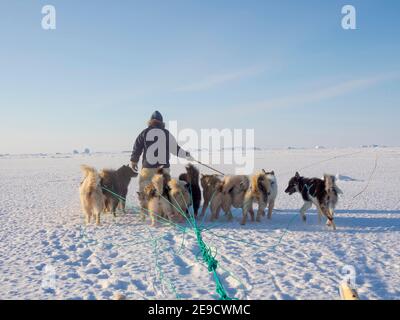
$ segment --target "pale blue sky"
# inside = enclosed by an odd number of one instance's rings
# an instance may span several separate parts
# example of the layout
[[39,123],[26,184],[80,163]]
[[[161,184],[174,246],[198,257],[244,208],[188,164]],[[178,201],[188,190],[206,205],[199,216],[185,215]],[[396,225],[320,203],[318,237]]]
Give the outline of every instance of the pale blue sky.
[[[396,0],[373,1],[299,0],[273,1],[204,0],[158,1],[105,1],[49,0],[45,1],[1,0],[0,5],[0,108],[1,112],[0,153],[66,152],[87,147],[97,151],[118,151],[131,149],[134,138],[142,130],[153,109],[161,110],[166,120],[179,120],[179,128],[255,128],[256,145],[263,147],[308,146],[355,146],[366,144],[400,145],[400,62],[400,2]],[[44,32],[41,27],[41,7],[46,4],[55,5],[57,12],[57,30]],[[341,25],[341,7],[350,3],[357,8],[357,30],[342,30]]]

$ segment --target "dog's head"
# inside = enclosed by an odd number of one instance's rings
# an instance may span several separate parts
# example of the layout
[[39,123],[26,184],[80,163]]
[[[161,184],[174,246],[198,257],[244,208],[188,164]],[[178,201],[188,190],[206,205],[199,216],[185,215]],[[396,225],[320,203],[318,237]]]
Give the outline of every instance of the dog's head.
[[123,177],[132,178],[137,177],[138,175],[138,173],[132,169],[129,165],[124,165],[118,169],[118,173],[122,175]]
[[273,171],[268,172],[264,169],[262,169],[262,172],[266,175],[270,175],[275,176],[275,172]]
[[285,191],[286,194],[287,192],[290,196],[291,195],[296,192],[298,192],[299,188],[299,182],[300,176],[298,172],[296,172],[295,176],[290,179],[288,185],[288,186]]
[[272,187],[276,184],[276,180],[275,173],[273,170],[269,172],[265,171],[267,170],[262,169],[262,171],[270,181],[271,187]]
[[145,191],[141,192],[137,192],[138,199],[141,205],[143,206],[143,203],[147,202],[145,201],[147,200]]
[[254,194],[261,195],[263,199],[263,201],[267,202],[269,197],[271,193],[272,185],[271,187],[271,183],[264,171],[253,176],[251,180],[251,184],[250,188],[252,193]]

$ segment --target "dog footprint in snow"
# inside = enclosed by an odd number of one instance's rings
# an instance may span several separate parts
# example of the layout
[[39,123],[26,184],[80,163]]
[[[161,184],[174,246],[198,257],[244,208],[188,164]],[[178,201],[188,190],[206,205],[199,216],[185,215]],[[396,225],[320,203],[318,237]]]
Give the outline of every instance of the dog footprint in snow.
[[101,270],[97,267],[89,267],[89,269],[85,270],[85,273],[88,274],[99,274]]
[[36,271],[37,270],[40,271],[44,270],[42,269],[47,265],[45,263],[41,263],[35,266]]
[[115,252],[111,252],[109,255],[110,258],[116,258],[118,256],[118,252],[114,251]]
[[117,267],[120,268],[127,264],[127,261],[121,260],[119,261],[117,261],[116,264]]
[[105,242],[101,243],[101,248],[105,250],[109,250],[113,248],[113,245],[110,243],[103,243]]
[[131,281],[132,285],[133,285],[140,291],[144,291],[148,288],[147,287],[141,280],[137,279]]
[[86,260],[87,259],[94,253],[89,249],[86,249],[79,253],[82,258]]
[[263,264],[264,265],[266,261],[265,260],[260,258],[261,257],[257,257],[255,260],[255,262],[259,264]]
[[175,265],[179,266],[179,274],[182,275],[186,275],[190,273],[191,273],[192,267],[187,263],[180,257],[175,255],[174,260]]

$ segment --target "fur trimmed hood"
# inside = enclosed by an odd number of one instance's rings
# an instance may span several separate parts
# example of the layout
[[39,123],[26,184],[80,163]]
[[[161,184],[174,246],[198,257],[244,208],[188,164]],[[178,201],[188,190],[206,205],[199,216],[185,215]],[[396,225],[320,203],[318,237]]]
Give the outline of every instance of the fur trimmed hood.
[[165,123],[156,119],[152,119],[148,121],[148,127],[162,128],[163,130],[165,127]]

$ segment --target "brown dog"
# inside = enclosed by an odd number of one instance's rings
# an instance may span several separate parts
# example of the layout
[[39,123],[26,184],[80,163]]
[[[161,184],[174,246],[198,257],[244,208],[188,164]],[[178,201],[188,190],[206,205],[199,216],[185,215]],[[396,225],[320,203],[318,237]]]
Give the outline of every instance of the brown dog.
[[211,220],[213,221],[218,219],[220,208],[228,215],[228,220],[232,220],[233,216],[231,211],[231,207],[238,208],[242,208],[246,192],[250,186],[250,182],[248,177],[244,175],[237,175],[235,176],[225,176],[221,184],[218,188],[211,203],[211,209],[212,213]]
[[204,201],[200,217],[204,216],[205,213],[210,203],[210,202],[214,197],[217,191],[217,189],[221,187],[222,183],[220,176],[213,174],[215,175],[207,175],[201,174],[201,184],[203,191],[203,197]]
[[116,217],[116,210],[118,206],[125,212],[125,206],[128,189],[129,184],[132,178],[137,176],[137,173],[133,171],[130,166],[124,165],[117,170],[113,170],[105,169],[100,172],[101,182],[102,187],[105,200],[105,206],[107,210],[112,213]]

